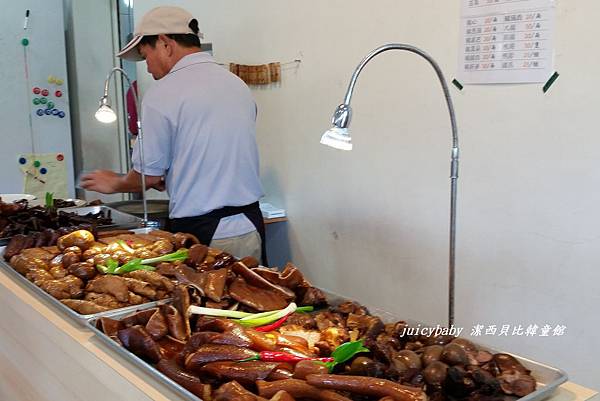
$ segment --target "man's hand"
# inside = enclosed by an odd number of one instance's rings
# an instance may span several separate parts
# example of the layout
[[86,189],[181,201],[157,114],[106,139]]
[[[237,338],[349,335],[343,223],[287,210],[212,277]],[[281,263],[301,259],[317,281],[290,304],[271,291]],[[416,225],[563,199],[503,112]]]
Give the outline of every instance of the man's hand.
[[[141,175],[134,170],[129,171],[126,175],[121,175],[108,170],[97,170],[81,177],[80,183],[81,187],[87,190],[108,194],[120,192],[142,192],[142,186]],[[147,176],[145,181],[147,189],[154,188],[160,191],[166,190],[163,176]]]
[[120,188],[122,185],[123,176],[108,170],[97,170],[81,177],[80,183],[81,187],[87,190],[106,194],[110,194],[120,192]]
[[164,177],[147,177],[146,182],[148,186],[148,188],[152,188],[160,192],[165,191],[166,187],[166,183],[165,182]]

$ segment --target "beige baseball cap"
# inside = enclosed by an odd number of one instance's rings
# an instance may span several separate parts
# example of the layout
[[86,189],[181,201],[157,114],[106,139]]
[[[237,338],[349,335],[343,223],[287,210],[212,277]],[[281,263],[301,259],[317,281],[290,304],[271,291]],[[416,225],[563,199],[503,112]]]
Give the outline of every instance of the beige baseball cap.
[[[140,22],[136,27],[132,38],[119,52],[117,56],[130,61],[142,61],[143,59],[138,51],[137,46],[144,36],[163,34],[197,34],[190,28],[190,22],[195,19],[189,12],[182,8],[173,6],[160,6],[148,11],[142,18]],[[199,38],[203,38],[203,33],[198,33]]]

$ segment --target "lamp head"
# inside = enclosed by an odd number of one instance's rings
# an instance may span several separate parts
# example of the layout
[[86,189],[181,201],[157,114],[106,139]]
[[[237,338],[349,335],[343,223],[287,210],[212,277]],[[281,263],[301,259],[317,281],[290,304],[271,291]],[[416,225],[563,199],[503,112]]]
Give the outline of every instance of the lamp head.
[[351,107],[347,104],[342,104],[338,106],[333,115],[332,120],[333,127],[324,133],[321,139],[320,143],[341,150],[352,150],[351,136],[348,131],[348,127],[351,119]]
[[108,102],[108,98],[104,95],[100,100],[100,105],[98,109],[95,114],[95,118],[99,121],[103,123],[111,123],[116,121],[117,117],[115,113],[110,106]]

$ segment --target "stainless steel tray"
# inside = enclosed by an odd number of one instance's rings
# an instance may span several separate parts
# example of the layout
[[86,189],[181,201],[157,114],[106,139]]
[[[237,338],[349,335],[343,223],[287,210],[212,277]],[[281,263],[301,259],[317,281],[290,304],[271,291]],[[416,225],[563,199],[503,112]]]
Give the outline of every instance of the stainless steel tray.
[[[567,381],[568,377],[567,373],[560,369],[534,361],[518,355],[491,347],[477,342],[472,342],[477,346],[492,353],[503,353],[508,354],[514,357],[524,366],[531,371],[531,375],[536,379],[537,385],[537,390],[524,397],[519,398],[515,396],[506,396],[507,399],[522,401],[540,401],[549,397],[557,390],[559,386]],[[409,319],[402,319],[387,311],[382,310],[378,308],[363,304],[368,308],[371,314],[378,316],[386,323],[395,322],[400,320],[404,320],[411,326],[415,326],[428,327],[433,325],[428,325],[421,322]],[[348,299],[332,292],[325,290],[329,302],[333,305],[349,300]]]
[[[131,311],[121,311],[105,316],[99,316],[92,318],[87,321],[87,327],[104,343],[117,354],[133,364],[148,374],[159,382],[165,385],[184,399],[190,401],[202,401],[201,398],[193,394],[171,379],[163,374],[151,365],[143,360],[120,345],[100,330],[96,328],[97,321],[102,317],[108,317],[113,319],[120,320],[134,312]],[[143,310],[151,308],[150,306],[138,310]]]
[[[119,308],[93,314],[82,315],[64,305],[60,301],[44,291],[12,268],[4,259],[5,246],[0,246],[0,268],[13,278],[14,280],[30,290],[43,300],[61,311],[70,318],[81,324],[85,325],[88,320],[99,317],[109,315],[123,311],[126,312],[131,312],[141,308],[143,309],[166,303],[171,299],[165,299],[137,305],[133,305],[122,308]],[[130,230],[136,233],[146,233],[152,230],[148,228]]]
[[[537,382],[537,390],[526,396],[521,398],[506,396],[507,399],[522,401],[541,401],[551,396],[562,383],[566,382],[568,378],[566,373],[562,370],[539,363],[508,352],[528,369],[531,370],[533,376]],[[95,317],[87,321],[88,327],[105,343],[118,354],[176,392],[183,398],[187,400],[194,401],[202,400],[160,372],[152,366],[123,347],[101,331],[96,328],[96,323],[100,317]],[[401,319],[390,313],[382,310],[364,305],[368,307],[371,313],[380,317],[385,322],[395,322],[401,320],[415,326],[419,324],[423,327],[427,325],[407,319]],[[327,294],[328,302],[333,306],[350,299],[326,290],[322,290]],[[116,311],[108,317],[119,320],[131,314],[131,311]],[[478,346],[493,353],[501,352],[506,353],[506,352],[495,350],[489,347],[475,343]]]
[[[97,206],[76,207],[61,209],[58,211],[69,213],[74,213],[81,216],[91,213],[96,214],[103,211],[105,215],[110,214],[112,220],[112,224],[99,225],[96,227],[100,230],[115,229],[132,229],[142,227],[142,218],[116,210],[105,205],[99,205]],[[4,237],[0,239],[0,245],[6,245],[12,237]]]
[[90,206],[75,208],[70,208],[63,211],[65,212],[74,213],[78,215],[85,215],[89,213],[98,213],[102,211],[106,214],[110,213],[113,223],[111,224],[98,226],[99,230],[113,228],[132,229],[141,227],[142,218],[116,210],[105,205],[99,205],[97,206]]

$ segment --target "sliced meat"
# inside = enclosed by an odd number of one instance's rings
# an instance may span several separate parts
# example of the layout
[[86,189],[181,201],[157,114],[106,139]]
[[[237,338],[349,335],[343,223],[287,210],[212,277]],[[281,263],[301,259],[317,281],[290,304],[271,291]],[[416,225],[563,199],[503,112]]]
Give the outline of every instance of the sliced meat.
[[102,317],[97,321],[96,326],[97,328],[110,337],[119,341],[117,336],[118,330],[122,329],[124,328],[121,321],[105,317]]
[[189,247],[188,259],[184,262],[191,266],[197,266],[201,264],[207,256],[208,252],[208,246],[201,244],[196,244]]
[[255,401],[258,399],[256,395],[247,390],[241,385],[237,381],[232,381],[222,385],[214,392],[213,397],[213,401]]
[[80,298],[83,294],[83,281],[75,276],[68,275],[63,278],[59,279],[43,281],[39,287],[57,299]]
[[87,301],[93,302],[98,305],[106,307],[110,309],[114,309],[119,308],[124,306],[125,304],[120,302],[113,296],[109,294],[103,293],[88,292],[83,299]]
[[174,306],[170,305],[162,305],[160,309],[162,313],[165,317],[167,322],[167,325],[170,335],[178,340],[185,341],[188,339],[191,333],[188,331],[189,325],[185,325],[184,318]]
[[18,234],[13,236],[9,242],[5,249],[4,256],[5,260],[8,261],[14,256],[20,253],[24,249],[25,249],[28,236],[22,234]]
[[139,280],[132,278],[125,277],[123,279],[129,291],[136,293],[150,299],[156,299],[157,297],[156,289],[150,284],[144,281]]
[[79,313],[84,315],[93,314],[110,310],[110,308],[98,305],[90,301],[71,299],[62,299],[61,302],[68,307]]
[[336,375],[332,374],[316,374],[305,377],[308,384],[322,389],[327,389],[341,391],[347,391],[355,394],[381,398],[387,396],[391,397],[397,401],[426,401],[427,397],[423,391],[419,388],[404,386],[389,380],[363,376]]
[[370,338],[374,338],[384,330],[384,325],[382,321],[379,317],[368,315],[359,315],[351,313],[348,316],[346,323],[347,326],[350,331],[354,330],[358,331],[358,338],[362,338],[365,337]]
[[133,305],[137,305],[148,302],[150,300],[142,296],[129,291],[129,295],[128,304]]
[[188,291],[188,286],[184,285],[178,285],[173,292],[173,301],[172,303],[179,313],[183,322],[183,328],[185,335],[186,340],[191,334],[191,328],[189,322],[188,316],[188,312],[190,305],[190,295]]
[[13,256],[10,260],[10,265],[18,272],[23,275],[26,275],[29,270],[33,268],[41,268],[48,271],[49,267],[48,264],[42,260],[37,258],[31,258],[20,254]]
[[157,363],[160,359],[160,348],[147,331],[141,326],[132,326],[118,331],[118,337],[122,344],[130,351],[146,361],[153,363]]
[[271,282],[275,284],[283,286],[289,288],[293,290],[294,289],[301,284],[305,282],[305,278],[299,269],[295,265],[290,262],[288,262],[285,266],[281,272],[275,271],[271,269],[267,268],[260,268],[254,269],[255,272]]
[[27,249],[23,249],[20,254],[23,256],[30,258],[36,258],[44,261],[49,263],[56,255],[42,248],[31,248]]
[[233,281],[229,287],[229,293],[231,297],[242,304],[252,308],[258,311],[270,311],[285,308],[288,304],[285,298],[280,295],[280,293],[249,285],[244,279],[238,277]]
[[168,240],[164,239],[160,239],[156,241],[151,245],[149,247],[153,252],[159,255],[165,255],[171,253],[174,249],[174,245]]
[[199,369],[201,374],[205,374],[222,381],[233,380],[245,385],[249,385],[253,384],[258,380],[266,380],[276,368],[281,365],[280,363],[256,361],[239,362],[225,361],[207,363]]
[[179,272],[179,267],[172,263],[164,262],[162,262],[156,266],[157,268],[158,269],[154,271],[157,273],[167,277],[174,277],[177,275],[175,274]]
[[307,288],[299,304],[299,305],[304,306],[323,306],[327,305],[327,298],[324,292],[317,288],[312,286]]
[[203,291],[204,286],[206,279],[206,272],[197,272],[192,268],[186,265],[179,265],[175,274],[176,279],[179,283],[192,285],[197,288],[201,291]]
[[198,372],[206,364],[211,362],[226,361],[240,361],[249,358],[255,357],[257,353],[251,349],[230,345],[208,344],[203,344],[194,352],[188,355],[185,360],[185,366],[187,370]]
[[286,300],[290,301],[295,298],[295,293],[291,290],[287,288],[276,285],[272,283],[265,279],[242,263],[238,262],[232,265],[231,268],[233,272],[244,278],[247,283],[253,286],[271,291],[277,293]]
[[[68,270],[60,266],[54,266],[50,268],[48,272],[51,274],[54,279],[60,279],[65,277],[69,274]],[[30,273],[32,269],[31,268]]]
[[182,248],[188,248],[188,250],[192,246],[196,244],[200,244],[200,242],[197,237],[191,234],[178,232],[173,235],[175,242],[175,246],[177,249]]
[[93,264],[85,262],[75,263],[71,264],[68,268],[68,272],[73,275],[87,281],[93,279],[97,275],[97,271]]
[[159,308],[156,308],[145,327],[147,331],[151,336],[154,340],[158,340],[167,335],[169,331],[167,324],[167,320]]
[[172,281],[160,274],[155,271],[138,270],[126,274],[125,277],[129,277],[149,283],[153,286],[158,289],[164,289],[170,292],[173,291],[175,286]]
[[106,275],[102,276],[99,276],[88,282],[85,290],[98,293],[107,293],[112,295],[120,302],[127,302],[129,298],[129,289],[124,279],[124,278],[112,275]]
[[206,296],[210,299],[215,302],[221,302],[224,291],[228,273],[228,269],[221,269],[208,272],[207,275],[204,287],[204,292]]
[[47,271],[41,268],[32,268],[27,272],[26,277],[28,280],[32,282],[38,286],[40,286],[43,281],[52,280],[54,279],[53,275]]
[[[175,361],[166,359],[161,359],[156,366],[159,371],[201,399],[206,396],[206,392],[210,393],[210,385],[202,383],[198,376],[194,375],[189,372],[187,372],[179,366]],[[228,399],[233,400],[233,397]]]

